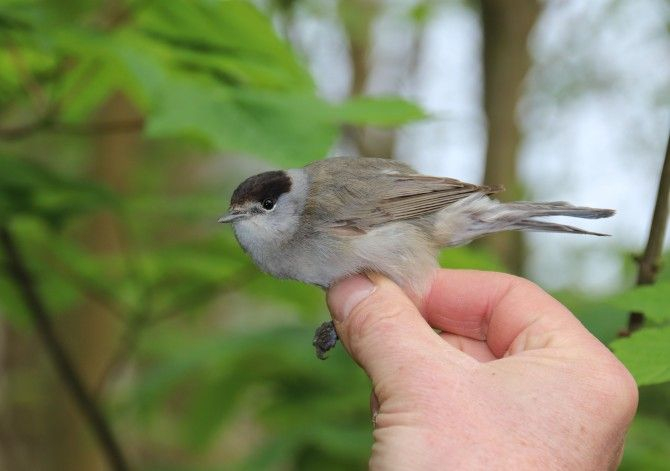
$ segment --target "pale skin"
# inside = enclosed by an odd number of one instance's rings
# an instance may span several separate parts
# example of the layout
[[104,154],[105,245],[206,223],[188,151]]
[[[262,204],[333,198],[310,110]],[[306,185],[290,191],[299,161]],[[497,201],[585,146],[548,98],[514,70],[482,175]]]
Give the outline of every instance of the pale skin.
[[372,407],[375,425],[370,469],[419,470],[448,469],[467,470],[615,470],[621,460],[624,438],[637,408],[637,388],[629,372],[603,344],[590,334],[569,310],[537,286],[524,279],[499,273],[455,270],[439,270],[426,297],[413,303],[396,284],[379,275],[358,276],[342,281],[329,290],[327,299],[340,339],[351,356],[369,375],[373,384]]

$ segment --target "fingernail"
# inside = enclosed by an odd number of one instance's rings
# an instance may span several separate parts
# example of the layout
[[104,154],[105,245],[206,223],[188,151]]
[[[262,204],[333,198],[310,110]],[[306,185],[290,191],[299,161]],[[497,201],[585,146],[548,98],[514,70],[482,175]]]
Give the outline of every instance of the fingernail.
[[366,276],[358,275],[336,283],[328,292],[327,301],[334,319],[340,322],[344,321],[355,307],[357,305],[371,294],[375,290],[375,286]]

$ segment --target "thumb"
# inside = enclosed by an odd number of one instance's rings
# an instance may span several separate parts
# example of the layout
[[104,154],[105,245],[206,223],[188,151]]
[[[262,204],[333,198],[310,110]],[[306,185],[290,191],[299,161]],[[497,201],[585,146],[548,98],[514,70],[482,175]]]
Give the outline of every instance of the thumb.
[[339,338],[352,357],[368,374],[374,383],[378,385],[391,379],[400,372],[409,372],[417,368],[427,366],[443,355],[436,355],[436,350],[453,349],[455,355],[462,354],[439,338],[407,296],[395,283],[379,275],[362,276],[358,275],[339,282],[327,291],[327,301]]

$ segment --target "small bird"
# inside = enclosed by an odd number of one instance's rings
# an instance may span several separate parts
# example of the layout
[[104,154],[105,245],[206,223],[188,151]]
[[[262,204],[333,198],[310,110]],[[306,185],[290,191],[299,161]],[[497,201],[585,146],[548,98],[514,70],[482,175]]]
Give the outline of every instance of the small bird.
[[[389,159],[336,157],[314,162],[302,168],[264,172],[244,180],[233,193],[228,213],[219,219],[219,223],[231,223],[238,242],[262,270],[276,277],[293,279],[327,288],[337,281],[353,274],[375,272],[387,276],[407,291],[421,296],[429,285],[431,276],[438,267],[437,256],[441,248],[462,245],[487,234],[510,230],[560,232],[601,236],[605,235],[570,226],[536,219],[547,216],[568,216],[591,219],[611,217],[614,210],[574,206],[565,202],[519,202],[503,203],[488,197],[503,190],[502,185],[482,186],[444,177],[421,175],[406,164]],[[320,359],[335,345],[337,338],[332,322],[326,322],[317,331],[313,342]]]

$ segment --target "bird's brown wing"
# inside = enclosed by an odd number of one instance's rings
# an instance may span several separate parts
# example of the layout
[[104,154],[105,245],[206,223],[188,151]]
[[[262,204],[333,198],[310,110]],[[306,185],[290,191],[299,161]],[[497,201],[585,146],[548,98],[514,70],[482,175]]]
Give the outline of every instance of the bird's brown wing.
[[[340,231],[350,231],[354,233],[364,232],[373,227],[390,222],[415,218],[438,211],[447,206],[474,194],[492,194],[503,190],[503,186],[482,186],[466,183],[455,179],[429,176],[417,174],[400,174],[396,175],[388,174],[380,196],[367,204],[353,205],[340,217],[334,220],[332,226]],[[367,201],[364,197],[358,201]]]

